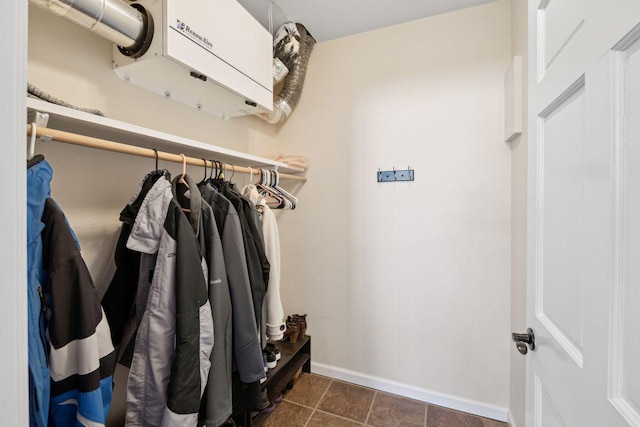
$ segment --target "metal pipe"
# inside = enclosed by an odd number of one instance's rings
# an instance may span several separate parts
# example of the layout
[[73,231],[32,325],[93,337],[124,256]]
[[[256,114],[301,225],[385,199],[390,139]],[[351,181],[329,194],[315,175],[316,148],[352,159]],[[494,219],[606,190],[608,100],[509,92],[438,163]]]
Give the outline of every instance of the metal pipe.
[[141,12],[120,0],[31,0],[31,2],[40,6],[53,13],[62,17],[111,41],[122,48],[131,49],[142,44],[146,36],[145,17]]

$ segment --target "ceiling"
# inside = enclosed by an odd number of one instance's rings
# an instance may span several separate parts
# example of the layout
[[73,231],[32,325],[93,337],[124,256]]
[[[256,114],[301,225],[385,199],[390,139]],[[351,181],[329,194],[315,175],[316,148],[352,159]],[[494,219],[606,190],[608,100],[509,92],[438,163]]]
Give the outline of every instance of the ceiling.
[[262,25],[268,28],[268,14],[269,4],[273,2],[272,13],[274,30],[282,23],[292,20],[303,24],[318,42],[322,42],[376,29],[478,5],[490,2],[495,0],[238,0]]

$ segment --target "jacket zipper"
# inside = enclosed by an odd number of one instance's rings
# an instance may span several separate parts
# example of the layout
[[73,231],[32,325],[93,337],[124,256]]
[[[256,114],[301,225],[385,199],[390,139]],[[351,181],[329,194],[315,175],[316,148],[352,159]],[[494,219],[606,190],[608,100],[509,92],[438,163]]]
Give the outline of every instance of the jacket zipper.
[[[46,297],[41,286],[38,286],[37,291],[40,298],[41,303],[40,320],[46,321],[46,316],[45,316],[47,308],[46,301]],[[38,330],[38,334],[42,344],[46,362],[48,365],[49,359],[49,352],[47,346],[46,341],[43,337],[43,331]],[[38,329],[40,329],[40,324],[45,322],[39,322]]]

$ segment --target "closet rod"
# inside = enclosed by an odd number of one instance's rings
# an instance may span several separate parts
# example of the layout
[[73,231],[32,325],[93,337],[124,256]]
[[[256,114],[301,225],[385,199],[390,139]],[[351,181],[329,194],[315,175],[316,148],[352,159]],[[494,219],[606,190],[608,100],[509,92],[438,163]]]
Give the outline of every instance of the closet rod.
[[[156,153],[154,150],[111,141],[67,132],[38,126],[36,129],[36,138],[47,136],[58,142],[66,143],[76,145],[145,157],[155,159]],[[228,171],[234,171],[240,173],[260,175],[260,169],[248,167],[224,164],[224,168]],[[182,157],[178,154],[158,151],[158,159],[178,163],[182,163]],[[283,173],[279,173],[280,179],[288,179],[297,181],[306,182],[307,178],[303,176],[299,176]],[[187,164],[204,167],[203,159],[185,156]],[[27,135],[31,136],[31,126],[27,124]],[[212,162],[207,160],[207,167],[214,167]]]

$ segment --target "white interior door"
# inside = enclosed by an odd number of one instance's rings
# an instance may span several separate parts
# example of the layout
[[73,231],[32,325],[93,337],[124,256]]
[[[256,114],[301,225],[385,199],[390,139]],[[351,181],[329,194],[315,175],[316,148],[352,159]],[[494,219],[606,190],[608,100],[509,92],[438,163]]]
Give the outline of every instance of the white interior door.
[[535,333],[536,349],[527,353],[527,426],[546,427],[564,426],[595,427],[640,426],[640,342],[636,333],[640,323],[640,0],[529,0],[529,112],[529,139],[527,321]]

